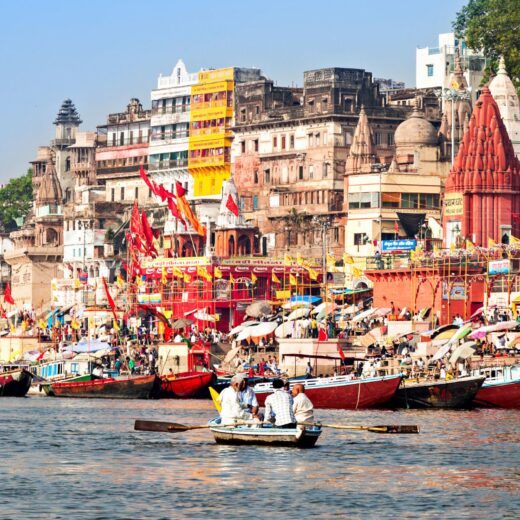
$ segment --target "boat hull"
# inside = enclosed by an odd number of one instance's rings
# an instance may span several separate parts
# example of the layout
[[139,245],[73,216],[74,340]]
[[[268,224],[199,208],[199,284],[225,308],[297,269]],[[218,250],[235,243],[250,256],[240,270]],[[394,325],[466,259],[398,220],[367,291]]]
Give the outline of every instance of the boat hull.
[[187,372],[178,374],[173,377],[167,376],[162,377],[160,398],[188,398],[207,397],[208,393],[207,389],[213,380],[215,375],[211,372]]
[[[76,376],[71,378],[67,378],[59,381],[60,383],[67,382],[74,382],[91,381],[95,379],[101,379],[91,374],[84,374],[86,375]],[[47,396],[55,396],[54,392],[52,388],[53,384],[56,384],[56,382],[46,382],[39,385],[44,392]]]
[[115,378],[101,379],[96,379],[89,381],[58,382],[51,385],[51,395],[57,397],[80,398],[106,398],[129,399],[149,399],[159,397],[161,381],[156,375],[148,375],[114,379]]
[[[361,379],[350,381],[340,378],[302,380],[298,382],[304,385],[306,394],[313,404],[315,409],[345,409],[350,410],[380,407],[392,399],[401,381],[401,375],[380,378]],[[254,388],[259,404],[263,407],[266,398],[272,391],[271,389],[265,390],[257,387]]]
[[264,428],[236,427],[212,427],[211,430],[217,443],[231,445],[254,445],[280,447],[293,447],[305,449],[314,447],[321,433],[321,429],[317,428],[306,429],[302,431],[295,428],[291,429],[282,429],[270,427]]
[[7,372],[0,373],[0,396],[5,397],[24,397],[29,390],[33,378],[33,374],[22,368],[23,369],[18,369]]
[[400,408],[467,408],[471,406],[473,401],[484,381],[485,377],[469,377],[444,381],[438,381],[418,383],[404,381],[389,404],[393,407]]
[[520,380],[500,383],[485,384],[479,389],[474,400],[474,405],[480,407],[497,408],[520,409]]

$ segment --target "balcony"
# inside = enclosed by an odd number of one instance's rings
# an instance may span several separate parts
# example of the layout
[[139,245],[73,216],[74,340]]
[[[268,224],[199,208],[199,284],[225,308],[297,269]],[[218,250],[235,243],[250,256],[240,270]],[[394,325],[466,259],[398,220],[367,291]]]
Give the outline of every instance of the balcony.
[[109,140],[105,143],[99,143],[98,147],[115,147],[135,145],[148,145],[148,137],[137,137],[135,138],[127,138],[121,139],[119,138],[115,140]]
[[172,106],[160,107],[156,107],[152,109],[152,116],[168,114],[176,114],[188,112],[190,109],[190,105],[170,105]]
[[[133,173],[138,176],[140,168],[139,163],[135,165],[122,166],[112,167],[97,167],[97,175],[100,176],[112,174]],[[145,164],[142,166],[147,170],[147,165]]]
[[188,166],[188,158],[184,159],[179,159],[175,160],[165,161],[158,163],[150,164],[149,171],[155,171],[186,167]]
[[185,139],[189,137],[189,132],[185,131],[186,132],[181,132],[158,134],[152,134],[151,140],[150,142],[154,144],[168,144],[175,140],[181,139]]

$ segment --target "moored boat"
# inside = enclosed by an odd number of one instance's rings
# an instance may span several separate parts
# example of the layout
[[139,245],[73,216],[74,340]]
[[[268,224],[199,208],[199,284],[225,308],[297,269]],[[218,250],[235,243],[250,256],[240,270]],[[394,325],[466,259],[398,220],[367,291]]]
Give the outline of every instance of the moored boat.
[[308,448],[314,447],[322,431],[321,428],[315,426],[302,428],[278,428],[271,426],[267,426],[259,427],[247,425],[229,426],[220,426],[218,420],[210,422],[210,429],[214,435],[215,441],[219,444],[244,445],[283,446],[287,447]]
[[404,380],[388,405],[399,408],[467,408],[471,406],[473,401],[484,381],[485,376],[476,376],[472,377],[465,377],[448,380],[431,380],[420,382],[409,380]]
[[24,397],[27,393],[30,387],[34,375],[24,368],[19,368],[17,369],[11,370],[4,372],[0,372],[0,396],[7,397]]
[[520,365],[492,367],[479,369],[478,373],[486,377],[482,386],[477,393],[474,402],[475,406],[499,408],[520,409]]
[[[84,375],[76,376],[58,381],[61,383],[68,382],[76,382],[91,381],[95,379],[100,379],[100,378],[91,374],[86,374]],[[53,384],[55,384],[58,382],[43,382],[39,385],[47,396],[55,396],[52,388]]]
[[160,393],[161,385],[161,379],[155,375],[145,375],[143,376],[128,376],[124,377],[96,379],[88,381],[68,381],[53,383],[51,386],[51,395],[58,397],[89,398],[107,398],[130,399],[145,399],[158,398]]
[[[306,394],[312,402],[315,408],[328,409],[358,409],[378,407],[388,402],[394,395],[400,383],[402,375],[395,375],[362,379],[353,379],[349,376],[337,376],[326,378],[309,379],[296,381],[304,385]],[[272,383],[259,383],[254,388],[259,404],[263,406],[268,395],[272,393]]]
[[213,372],[205,372],[195,371],[193,372],[185,372],[176,374],[172,376],[168,375],[161,378],[161,387],[160,398],[184,398],[207,397],[207,389],[215,377]]

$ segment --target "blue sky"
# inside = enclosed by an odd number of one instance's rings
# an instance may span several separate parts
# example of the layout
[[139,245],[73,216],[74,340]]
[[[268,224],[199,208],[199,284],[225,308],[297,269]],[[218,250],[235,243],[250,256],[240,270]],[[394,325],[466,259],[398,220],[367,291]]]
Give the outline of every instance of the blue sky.
[[451,31],[451,22],[465,1],[428,2],[421,0],[381,1],[323,0],[319,2],[304,0],[213,0],[185,1],[83,0],[0,0],[0,18],[3,22],[0,34],[0,96],[1,104],[0,149],[2,160],[0,183],[24,173],[30,160],[35,159],[37,146],[47,144],[54,134],[53,120],[63,99],[71,97],[83,120],[82,130],[95,130],[96,125],[105,123],[107,114],[123,110],[131,97],[138,97],[148,108],[150,94],[159,73],[170,73],[177,59],[182,56],[191,72],[203,67],[252,66],[260,68],[280,85],[302,84],[303,71],[328,66],[364,68],[378,77],[393,78],[413,87],[415,75],[415,47],[436,45],[437,33]]

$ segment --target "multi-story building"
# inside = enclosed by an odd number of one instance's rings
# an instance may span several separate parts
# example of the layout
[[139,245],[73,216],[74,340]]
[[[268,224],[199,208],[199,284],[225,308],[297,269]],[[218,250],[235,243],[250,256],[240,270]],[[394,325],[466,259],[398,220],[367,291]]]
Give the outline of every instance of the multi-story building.
[[456,51],[459,50],[465,77],[471,93],[471,100],[473,104],[478,97],[486,63],[486,60],[482,53],[469,50],[464,41],[457,39],[453,33],[443,33],[438,35],[438,45],[434,47],[417,47],[416,52],[416,88],[452,88],[449,77],[455,68]]
[[188,147],[190,120],[191,92],[192,86],[198,82],[198,73],[189,73],[183,61],[179,60],[175,66],[171,75],[164,76],[160,75],[157,82],[157,88],[151,92],[152,106],[150,129],[149,160],[149,172],[151,178],[170,189],[176,180],[182,183],[191,196],[193,192],[193,178],[188,172]]
[[273,81],[265,79],[236,86],[236,109],[237,117],[233,146],[234,174],[245,218],[259,227],[262,236],[261,247],[264,253],[279,255],[288,252],[316,258],[322,256],[322,232],[326,232],[327,248],[340,257],[345,248],[344,231],[346,212],[344,206],[344,178],[346,163],[361,106],[372,116],[375,146],[374,153],[389,163],[394,152],[393,141],[394,130],[409,109],[405,107],[386,107],[371,73],[358,69],[328,68],[305,72],[303,89],[274,86]]
[[109,114],[106,124],[98,126],[98,140],[96,154],[97,171],[96,175],[98,184],[106,186],[106,201],[131,204],[135,199],[144,204],[150,201],[151,195],[148,188],[143,186],[139,173],[141,164],[148,169],[148,153],[151,110],[144,110],[138,99],[132,97],[125,112]]

